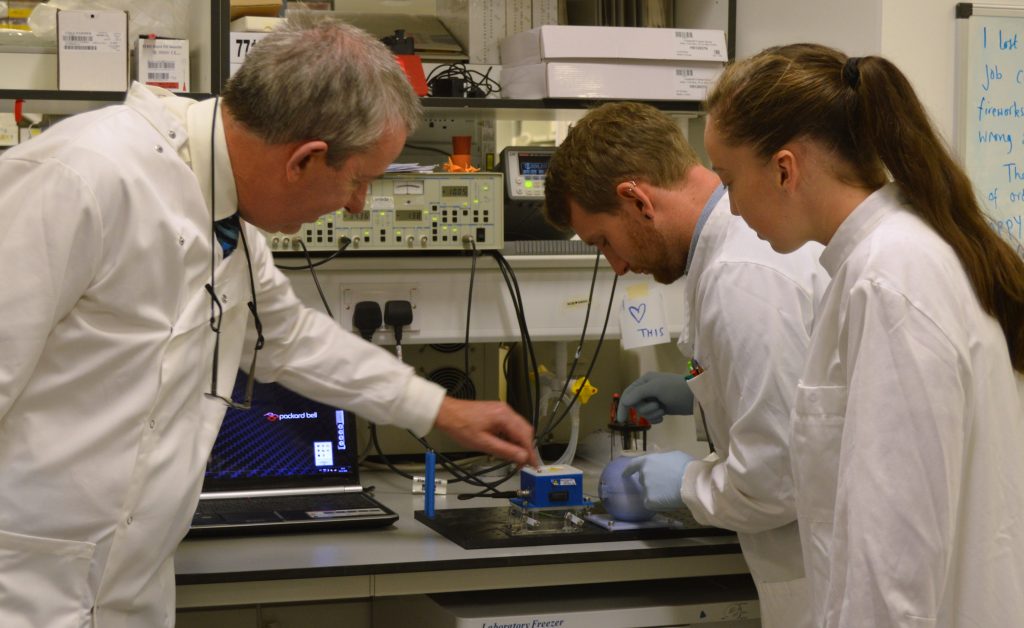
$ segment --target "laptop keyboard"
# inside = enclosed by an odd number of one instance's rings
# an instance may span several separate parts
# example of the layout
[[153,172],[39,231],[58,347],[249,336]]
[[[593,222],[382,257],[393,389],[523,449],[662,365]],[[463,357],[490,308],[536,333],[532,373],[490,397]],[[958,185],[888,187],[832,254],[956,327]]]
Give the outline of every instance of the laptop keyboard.
[[298,510],[319,511],[344,511],[351,515],[382,513],[384,512],[364,495],[359,493],[338,493],[327,495],[295,495],[284,497],[264,497],[225,499],[209,499],[201,500],[196,511],[197,516],[216,514],[235,513],[258,511],[294,511]]

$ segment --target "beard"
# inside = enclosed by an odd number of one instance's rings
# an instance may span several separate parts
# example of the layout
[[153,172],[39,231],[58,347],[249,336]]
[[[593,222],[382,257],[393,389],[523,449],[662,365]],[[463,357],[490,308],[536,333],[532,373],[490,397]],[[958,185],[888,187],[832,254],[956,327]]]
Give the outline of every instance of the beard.
[[636,259],[630,262],[630,268],[637,272],[644,272],[650,274],[659,284],[671,284],[683,276],[685,269],[687,247],[680,247],[670,242],[664,234],[652,227],[644,228],[634,222],[628,222],[626,228],[636,254]]

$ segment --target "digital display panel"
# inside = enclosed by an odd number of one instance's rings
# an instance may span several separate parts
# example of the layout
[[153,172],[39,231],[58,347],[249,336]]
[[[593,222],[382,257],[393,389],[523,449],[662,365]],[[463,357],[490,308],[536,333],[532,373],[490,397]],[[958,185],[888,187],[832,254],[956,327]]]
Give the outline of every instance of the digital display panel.
[[457,197],[464,198],[469,196],[469,186],[441,186],[442,198],[450,198]]
[[421,221],[423,214],[422,210],[395,210],[395,217],[396,221]]
[[519,171],[522,176],[545,176],[551,156],[549,155],[541,155],[519,154]]
[[344,222],[365,222],[370,220],[370,212],[366,211],[355,213],[345,211],[342,215]]

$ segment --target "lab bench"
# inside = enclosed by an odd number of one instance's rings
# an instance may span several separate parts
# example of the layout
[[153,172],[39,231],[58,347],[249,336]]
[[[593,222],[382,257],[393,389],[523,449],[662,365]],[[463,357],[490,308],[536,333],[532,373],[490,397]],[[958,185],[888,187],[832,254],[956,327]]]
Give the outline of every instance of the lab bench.
[[[396,596],[535,588],[539,591],[561,586],[708,577],[749,572],[734,535],[530,546],[466,550],[414,519],[414,512],[423,508],[423,496],[411,494],[411,481],[392,473],[372,472],[364,475],[363,484],[375,486],[375,496],[401,516],[391,528],[289,535],[186,539],[176,553],[178,625],[182,628],[253,626],[258,627],[318,626],[373,627],[373,602]],[[436,509],[506,505],[506,500],[458,500],[456,493],[463,484],[450,484],[448,495],[436,495]],[[584,481],[588,494],[596,494],[596,476],[587,472]],[[409,626],[419,625],[411,617]]]

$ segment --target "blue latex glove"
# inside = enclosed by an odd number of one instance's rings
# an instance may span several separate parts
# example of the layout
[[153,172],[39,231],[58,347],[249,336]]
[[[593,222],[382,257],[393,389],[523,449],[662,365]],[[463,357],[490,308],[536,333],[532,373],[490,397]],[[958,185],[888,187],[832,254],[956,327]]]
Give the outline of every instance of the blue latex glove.
[[653,424],[660,423],[665,414],[678,415],[688,415],[693,413],[694,398],[684,375],[659,372],[648,372],[629,385],[620,396],[616,419],[619,424],[627,423],[630,407],[635,407],[638,414]]
[[683,507],[683,501],[681,495],[682,482],[686,466],[695,459],[681,450],[672,452],[656,453],[636,457],[623,469],[622,474],[624,478],[637,473],[637,480],[643,489],[644,505],[650,511],[670,511]]

